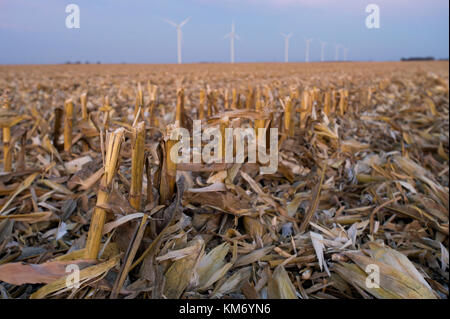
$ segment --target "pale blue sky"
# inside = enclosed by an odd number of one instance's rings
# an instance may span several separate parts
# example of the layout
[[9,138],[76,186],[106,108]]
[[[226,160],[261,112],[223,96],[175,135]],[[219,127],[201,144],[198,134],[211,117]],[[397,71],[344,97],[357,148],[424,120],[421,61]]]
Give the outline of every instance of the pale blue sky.
[[[290,61],[305,61],[305,37],[314,38],[311,47],[311,61],[320,60],[320,39],[329,43],[325,53],[328,60],[334,60],[334,43],[340,43],[349,48],[349,60],[397,60],[404,56],[434,56],[438,58],[449,58],[449,2],[444,0],[220,0],[28,0],[0,0],[0,64],[59,63],[75,60],[108,63],[176,63],[176,30],[161,20],[165,18],[179,22],[191,15],[191,20],[183,29],[183,62],[229,62],[229,40],[224,39],[224,35],[230,31],[232,19],[236,24],[236,31],[242,39],[236,42],[236,62],[278,62],[284,59],[284,43],[280,33],[294,32],[294,36],[291,40]],[[67,29],[65,25],[65,6],[71,3],[79,4],[81,12],[81,29]],[[379,4],[381,29],[366,29],[365,24],[366,15],[365,7],[371,3]]]

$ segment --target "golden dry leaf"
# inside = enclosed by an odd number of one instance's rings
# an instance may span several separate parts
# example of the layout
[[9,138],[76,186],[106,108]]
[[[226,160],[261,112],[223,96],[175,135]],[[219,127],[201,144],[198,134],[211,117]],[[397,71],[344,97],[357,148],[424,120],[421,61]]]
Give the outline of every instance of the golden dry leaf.
[[[79,274],[80,283],[85,282],[89,280],[97,277],[107,272],[119,262],[119,256],[116,256],[102,263],[82,269]],[[63,289],[67,289],[67,278],[70,274],[61,278],[51,282],[41,288],[35,292],[29,297],[32,299],[41,299],[45,297],[50,294]]]
[[[358,253],[346,253],[346,255],[352,259],[361,269],[366,269],[370,265],[375,265],[379,271],[379,286],[390,294],[399,298],[414,299],[436,299],[436,297],[430,289],[422,282],[412,277],[402,268],[401,270],[394,267],[387,263],[385,263],[383,259],[379,260],[368,257]],[[362,288],[369,292],[368,288]]]
[[199,279],[198,288],[200,290],[204,290],[211,286],[225,275],[231,267],[232,263],[225,263],[225,257],[228,253],[230,247],[228,243],[224,243],[212,249],[208,254],[203,256],[198,265],[196,271],[198,275]]
[[15,285],[46,283],[51,283],[58,279],[67,275],[66,268],[69,265],[76,265],[81,269],[82,269],[91,265],[95,262],[87,260],[74,260],[70,261],[52,261],[41,264],[11,263],[0,265],[0,280]]
[[349,139],[341,142],[341,148],[342,152],[356,152],[368,149],[370,148],[370,145],[368,144],[359,142],[353,139]]
[[270,252],[275,247],[273,246],[269,246],[254,251],[246,255],[243,255],[239,257],[234,265],[234,267],[238,267],[247,265],[258,261]]
[[270,280],[268,284],[268,299],[298,299],[295,288],[290,279],[288,274],[282,265],[279,265],[274,271]]
[[371,286],[367,285],[367,279],[368,275],[360,268],[354,264],[344,263],[334,265],[334,271],[336,271],[343,279],[351,284],[356,286],[366,291],[375,297],[379,299],[399,299],[400,296],[393,294],[379,286]]
[[30,175],[29,175],[18,187],[14,193],[10,196],[8,200],[3,206],[0,211],[0,215],[4,215],[4,213],[3,213],[9,206],[15,198],[17,196],[23,191],[29,187],[32,184],[39,174],[40,173],[34,173]]
[[211,296],[211,298],[219,298],[225,294],[237,291],[241,288],[243,284],[247,281],[251,274],[251,267],[245,267],[240,269],[234,273],[228,278],[218,283]]
[[48,220],[52,217],[53,213],[51,211],[47,211],[45,212],[39,212],[23,214],[12,214],[5,216],[0,216],[0,220],[9,219],[17,221],[31,223],[35,223]]
[[204,252],[204,240],[200,237],[195,237],[187,246],[194,248],[189,254],[175,261],[169,268],[165,274],[165,283],[163,293],[165,297],[170,299],[174,298],[176,299],[180,298],[186,288],[192,279],[197,265]]
[[437,116],[438,114],[435,103],[434,102],[431,98],[427,97],[425,98],[425,102],[430,110],[430,111],[433,116]]
[[16,111],[3,108],[0,108],[0,127],[11,127],[17,124],[26,119],[30,119],[31,117],[27,115],[18,113]]

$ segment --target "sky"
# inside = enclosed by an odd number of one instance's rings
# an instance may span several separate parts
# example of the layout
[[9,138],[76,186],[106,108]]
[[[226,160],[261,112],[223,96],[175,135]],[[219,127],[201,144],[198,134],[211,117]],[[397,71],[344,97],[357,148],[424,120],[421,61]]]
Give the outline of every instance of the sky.
[[[398,60],[402,57],[419,56],[433,56],[437,58],[449,58],[449,0],[209,0],[0,0],[0,64],[56,64],[71,61],[111,63],[177,63],[177,37],[175,28],[162,20],[169,19],[179,23],[188,17],[192,18],[183,28],[182,54],[184,63],[211,62],[230,62],[230,40],[223,37],[231,31],[231,21],[235,21],[237,34],[241,37],[236,42],[236,62],[281,62],[284,58],[284,40],[280,33],[293,33],[290,43],[289,57],[292,62],[304,62],[306,50],[305,38],[313,38],[310,50],[310,61],[320,61],[320,40],[328,43],[325,52],[325,60],[335,60],[335,43],[348,48],[348,60],[373,61]],[[73,3],[80,7],[80,29],[70,29],[66,27],[66,6]],[[372,3],[379,6],[380,28],[367,29],[366,24],[366,6]]]

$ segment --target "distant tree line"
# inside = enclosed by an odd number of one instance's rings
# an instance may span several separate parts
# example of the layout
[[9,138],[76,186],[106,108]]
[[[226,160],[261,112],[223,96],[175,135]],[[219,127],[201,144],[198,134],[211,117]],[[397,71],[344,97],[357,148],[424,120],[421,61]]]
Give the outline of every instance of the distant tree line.
[[401,58],[401,61],[434,61],[435,59],[436,58],[430,56],[428,57],[413,57],[405,58]]
[[[82,62],[80,61],[74,61],[76,62],[68,61],[67,61],[63,64],[82,64]],[[84,64],[90,64],[90,62],[89,61],[85,61]],[[101,64],[101,62],[99,61],[97,61],[96,64]]]

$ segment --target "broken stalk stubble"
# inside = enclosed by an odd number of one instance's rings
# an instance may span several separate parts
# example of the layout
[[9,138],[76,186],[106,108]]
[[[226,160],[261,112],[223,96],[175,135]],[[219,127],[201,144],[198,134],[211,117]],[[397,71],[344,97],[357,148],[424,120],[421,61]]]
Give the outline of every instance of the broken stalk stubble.
[[132,172],[130,194],[130,203],[132,207],[139,211],[141,206],[142,190],[144,159],[145,137],[145,122],[139,122],[133,129],[133,140],[134,142],[132,148]]
[[100,183],[100,188],[97,195],[97,203],[93,213],[89,230],[86,246],[86,259],[97,259],[100,248],[103,229],[106,218],[106,210],[100,207],[108,202],[109,193],[113,183],[114,177],[118,167],[120,150],[124,134],[124,128],[120,128],[109,134],[108,148],[107,149],[105,163],[105,170]]
[[[3,144],[4,166],[4,172],[11,172],[12,168],[12,162],[11,141],[11,130],[10,126],[6,126],[4,127],[3,128]],[[9,101],[6,101],[3,107],[5,109],[9,110],[10,106]]]
[[73,103],[71,99],[68,99],[65,103],[65,108],[64,129],[64,151],[66,152],[71,152],[72,140],[73,117],[74,106]]

